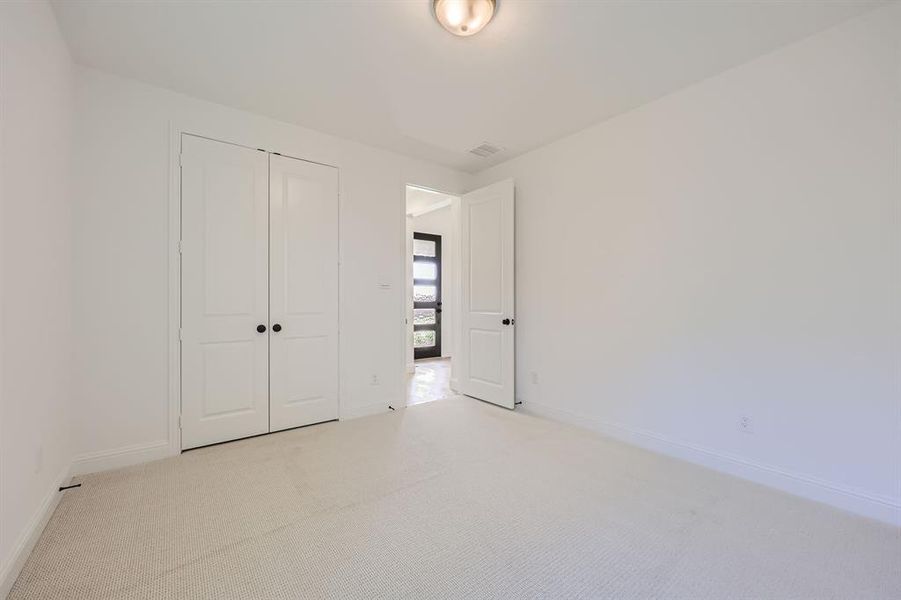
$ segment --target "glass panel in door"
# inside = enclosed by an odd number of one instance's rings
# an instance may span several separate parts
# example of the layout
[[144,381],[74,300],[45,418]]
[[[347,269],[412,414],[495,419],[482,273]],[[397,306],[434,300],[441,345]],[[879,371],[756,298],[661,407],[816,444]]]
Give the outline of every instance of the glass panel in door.
[[413,247],[413,299],[414,303],[413,320],[414,359],[441,357],[441,349],[441,236],[431,234],[415,232]]

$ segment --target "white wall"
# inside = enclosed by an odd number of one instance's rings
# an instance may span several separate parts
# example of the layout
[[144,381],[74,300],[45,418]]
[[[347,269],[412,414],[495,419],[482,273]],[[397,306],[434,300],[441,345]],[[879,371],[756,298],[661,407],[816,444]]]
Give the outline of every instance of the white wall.
[[454,337],[453,331],[454,323],[454,270],[455,266],[453,249],[454,237],[454,223],[451,206],[447,206],[417,216],[412,219],[412,232],[440,235],[442,239],[441,273],[442,293],[441,334],[442,340],[441,357],[451,357],[453,353]]
[[[901,6],[894,5],[841,25],[479,174],[479,185],[514,176],[517,196],[517,392],[528,409],[595,427],[623,438],[876,517],[899,521],[901,451],[899,367],[901,331],[899,139]],[[753,434],[738,431],[740,417],[752,419]]]
[[[412,181],[442,189],[462,190],[470,177],[455,171],[92,70],[77,69],[75,268],[76,403],[75,444],[80,456],[78,471],[165,455],[168,432],[167,308],[168,204],[170,180],[170,122],[196,133],[337,166],[340,170],[341,284],[340,393],[342,418],[387,410],[388,403],[402,404],[405,392],[403,318],[405,235],[405,184]],[[120,462],[115,452],[126,451]],[[372,374],[381,382],[371,385]]]
[[70,174],[69,168],[72,109],[72,63],[50,7],[44,2],[0,3],[0,258],[0,285],[2,304],[0,347],[0,597],[4,597],[60,494],[56,489],[68,473],[71,458],[69,441],[71,345]]

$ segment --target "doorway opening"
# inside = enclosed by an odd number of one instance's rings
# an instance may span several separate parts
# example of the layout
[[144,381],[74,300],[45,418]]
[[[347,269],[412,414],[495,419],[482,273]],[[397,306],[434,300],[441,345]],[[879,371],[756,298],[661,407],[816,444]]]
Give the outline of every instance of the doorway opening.
[[[408,185],[406,189],[406,259],[405,328],[407,373],[414,380],[407,389],[430,389],[429,399],[437,399],[458,393],[510,409],[515,408],[515,312],[514,181],[506,179],[457,196]],[[439,374],[423,361],[444,360],[451,362],[446,388],[441,387]],[[421,386],[415,383],[421,375]]]
[[456,269],[459,262],[455,260],[459,238],[459,198],[453,195],[415,186],[406,186],[406,250],[405,337],[407,341],[407,405],[443,399],[453,394],[453,367],[455,339],[454,319],[457,300]]

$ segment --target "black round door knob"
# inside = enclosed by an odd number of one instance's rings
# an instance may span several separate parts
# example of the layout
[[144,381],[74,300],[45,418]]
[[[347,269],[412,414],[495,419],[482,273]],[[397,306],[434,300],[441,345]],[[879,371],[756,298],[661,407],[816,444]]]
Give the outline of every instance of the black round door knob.
[[277,323],[272,326],[272,330],[275,332],[280,332],[282,328],[283,327],[279,324]]
[[504,319],[502,321],[503,326],[504,325],[510,325],[510,319],[508,318]]
[[264,333],[266,330],[266,326],[262,324],[259,324],[256,329],[258,333]]

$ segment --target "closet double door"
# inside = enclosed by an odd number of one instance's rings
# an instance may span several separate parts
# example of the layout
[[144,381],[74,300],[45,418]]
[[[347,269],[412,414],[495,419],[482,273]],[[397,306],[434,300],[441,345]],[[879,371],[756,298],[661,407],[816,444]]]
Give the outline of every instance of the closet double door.
[[184,134],[181,145],[181,407],[182,449],[186,449],[336,419],[338,411],[338,169],[262,151]]

